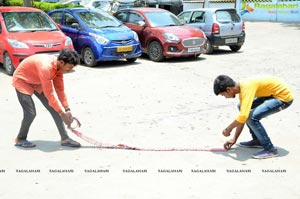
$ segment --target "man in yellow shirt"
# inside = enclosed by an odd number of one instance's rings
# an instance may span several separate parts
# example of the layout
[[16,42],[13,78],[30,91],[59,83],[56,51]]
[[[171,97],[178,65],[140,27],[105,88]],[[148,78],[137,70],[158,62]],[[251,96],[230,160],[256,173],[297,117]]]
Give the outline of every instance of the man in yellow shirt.
[[225,97],[226,98],[234,98],[238,93],[240,102],[239,106],[240,112],[236,119],[223,130],[223,135],[227,137],[230,136],[231,131],[236,128],[234,138],[227,141],[224,145],[225,149],[229,150],[236,142],[243,129],[245,123],[246,123],[252,136],[252,140],[247,142],[240,142],[238,146],[253,148],[264,148],[264,150],[254,154],[253,158],[261,159],[279,156],[277,150],[273,145],[265,129],[261,123],[260,120],[265,117],[278,112],[290,106],[293,101],[293,94],[287,85],[276,77],[259,77],[250,79],[246,79],[236,83],[231,77],[224,75],[219,75],[214,82],[214,93]]

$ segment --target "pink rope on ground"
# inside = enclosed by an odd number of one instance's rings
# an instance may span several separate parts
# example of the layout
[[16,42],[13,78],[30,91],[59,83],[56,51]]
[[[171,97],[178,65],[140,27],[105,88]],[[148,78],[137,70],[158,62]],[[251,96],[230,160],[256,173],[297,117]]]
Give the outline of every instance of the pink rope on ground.
[[223,148],[167,148],[163,149],[149,148],[139,148],[130,146],[123,144],[114,145],[112,144],[105,144],[97,141],[91,138],[84,135],[80,132],[74,129],[70,128],[71,131],[77,136],[96,147],[106,149],[118,149],[129,150],[148,151],[199,151],[218,152],[226,152],[227,150]]

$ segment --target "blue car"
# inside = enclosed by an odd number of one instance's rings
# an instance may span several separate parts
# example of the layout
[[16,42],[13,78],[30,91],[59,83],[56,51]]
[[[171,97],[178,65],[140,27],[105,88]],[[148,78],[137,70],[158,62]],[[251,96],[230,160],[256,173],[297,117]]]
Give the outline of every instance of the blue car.
[[79,53],[84,64],[91,67],[96,66],[98,61],[107,61],[125,59],[129,62],[134,62],[142,54],[141,47],[137,34],[124,25],[114,17],[108,13],[99,9],[77,8],[65,8],[63,9],[59,9],[53,10],[48,13],[51,18],[58,24],[63,32],[72,39],[73,45],[76,51]]

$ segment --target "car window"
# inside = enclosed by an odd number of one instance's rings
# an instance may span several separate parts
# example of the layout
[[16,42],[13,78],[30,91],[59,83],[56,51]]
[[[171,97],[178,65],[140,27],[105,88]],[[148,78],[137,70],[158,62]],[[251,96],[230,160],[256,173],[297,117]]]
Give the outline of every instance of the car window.
[[143,17],[136,13],[131,13],[129,14],[128,23],[130,23],[138,25],[140,23],[138,22],[144,21]]
[[149,12],[144,14],[146,15],[146,16],[149,21],[150,25],[153,27],[174,26],[178,26],[182,25],[178,17],[177,17],[173,14],[169,12]]
[[72,15],[68,13],[66,13],[65,16],[64,21],[64,25],[71,28],[71,25],[74,23],[78,23],[78,20]]
[[234,11],[220,10],[222,11],[217,11],[216,13],[216,17],[217,21],[221,23],[224,22],[222,23],[231,22],[239,22],[240,20],[240,18],[238,14]]
[[185,12],[181,13],[178,17],[180,17],[178,18],[184,21],[185,23],[189,23],[188,19],[189,21],[189,17],[191,13],[192,12]]
[[56,12],[51,14],[51,18],[53,19],[55,23],[60,24],[62,23],[62,12]]
[[216,13],[216,17],[217,21],[222,23],[223,22],[229,22],[231,21],[231,17],[229,13],[230,12],[224,11],[217,11]]
[[118,20],[119,20],[124,23],[125,23],[129,22],[127,21],[127,17],[128,13],[126,12],[121,12],[119,13],[115,16]]
[[92,7],[97,8],[97,7],[101,7],[109,3],[110,2],[102,1],[96,1],[92,3]]
[[105,10],[109,10],[111,6],[110,2],[106,1],[98,1],[100,2],[95,2],[93,3],[93,7],[96,8]]
[[192,16],[191,19],[191,23],[201,23],[205,22],[205,12],[201,11],[195,11]]
[[55,25],[45,13],[41,12],[6,12],[8,13],[3,13],[3,15],[4,21],[8,31],[11,32],[27,32],[40,31],[57,30],[57,28]]
[[234,11],[230,11],[229,13],[230,13],[232,21],[235,22],[240,22],[241,20],[240,16]]

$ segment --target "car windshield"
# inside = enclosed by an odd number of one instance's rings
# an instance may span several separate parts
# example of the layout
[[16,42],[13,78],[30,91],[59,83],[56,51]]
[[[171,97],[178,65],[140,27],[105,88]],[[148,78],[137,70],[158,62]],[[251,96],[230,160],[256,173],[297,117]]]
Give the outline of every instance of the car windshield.
[[109,11],[111,7],[111,6],[110,2],[106,1],[102,1],[95,5],[95,8],[102,9],[106,11]]
[[6,27],[9,32],[26,32],[45,31],[54,31],[58,30],[54,23],[49,19],[45,13],[41,12],[6,12],[8,13],[3,13],[3,16]]
[[118,20],[106,12],[80,12],[78,14],[81,19],[89,28],[96,29],[108,27],[118,27],[122,25]]
[[178,26],[182,25],[182,24],[178,18],[173,14],[168,12],[148,12],[150,13],[145,13],[146,16],[149,21],[150,25],[153,27],[174,26]]

